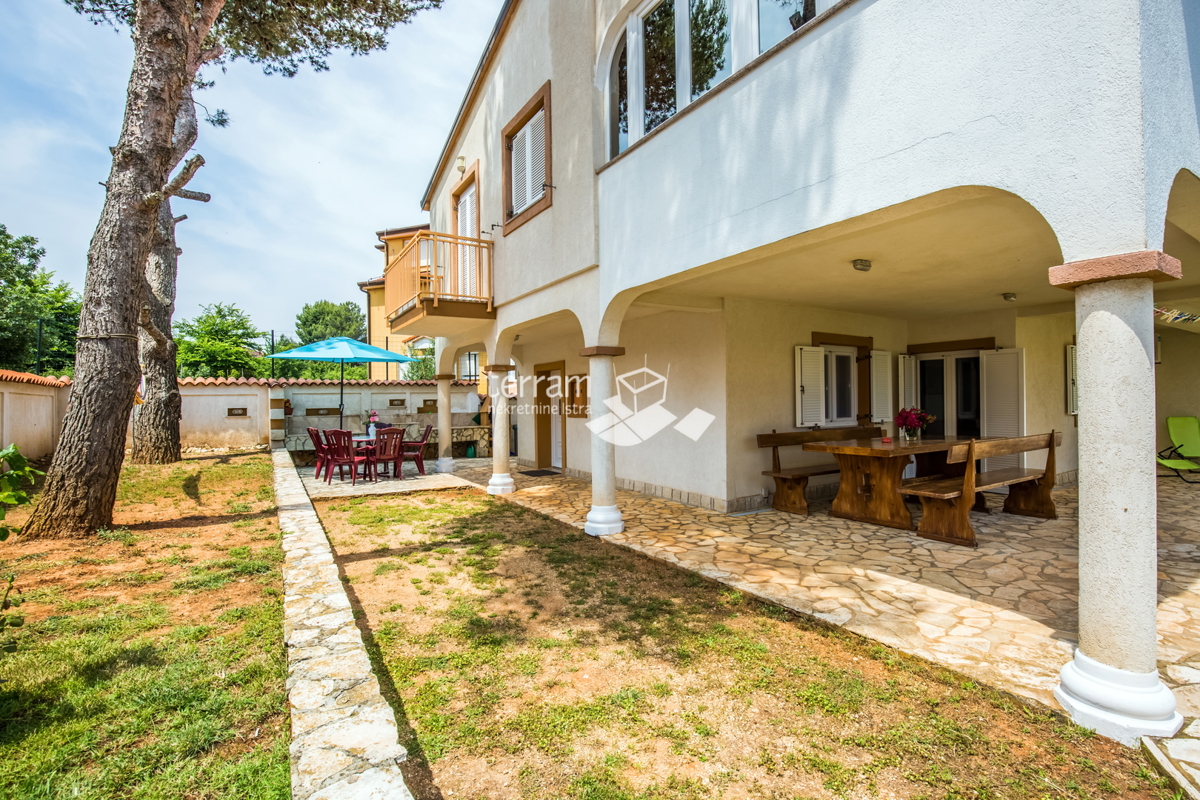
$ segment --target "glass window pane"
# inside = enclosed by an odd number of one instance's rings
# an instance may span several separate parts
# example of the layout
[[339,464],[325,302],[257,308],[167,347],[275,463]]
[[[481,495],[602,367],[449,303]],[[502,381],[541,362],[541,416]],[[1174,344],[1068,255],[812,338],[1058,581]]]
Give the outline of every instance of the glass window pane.
[[961,437],[977,437],[981,436],[980,375],[980,357],[960,357],[955,360],[956,386],[956,434]]
[[728,10],[728,0],[690,0],[691,67],[692,75],[691,98],[695,99],[731,74],[732,68],[730,22]]
[[848,419],[853,416],[852,399],[852,382],[853,358],[846,354],[838,354],[835,359],[836,367],[835,373],[836,393],[836,418],[842,420]]
[[759,22],[759,35],[760,53],[769,49],[815,16],[815,0],[758,0]]
[[612,86],[613,86],[612,109],[611,115],[613,128],[612,133],[611,149],[613,155],[623,152],[628,146],[628,55],[625,36],[622,36],[618,49],[618,54],[614,60]]
[[665,0],[644,18],[645,64],[645,133],[649,132],[668,119],[676,112],[676,92],[677,78],[675,44],[675,0]]
[[932,435],[945,435],[945,368],[944,361],[939,358],[919,361],[919,407],[937,418],[925,431]]

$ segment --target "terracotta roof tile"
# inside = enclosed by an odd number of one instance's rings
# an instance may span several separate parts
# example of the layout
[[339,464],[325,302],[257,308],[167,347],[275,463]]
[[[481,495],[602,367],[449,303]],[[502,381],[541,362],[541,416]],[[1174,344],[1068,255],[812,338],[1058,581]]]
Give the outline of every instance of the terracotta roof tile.
[[[338,385],[340,381],[333,379],[263,378],[187,377],[179,379],[179,384],[185,386],[210,385],[241,385],[274,387],[295,386]],[[437,386],[437,380],[371,380],[353,379],[344,381],[347,386]],[[459,386],[476,386],[479,382],[473,380],[463,381],[455,380],[452,385]]]
[[72,382],[70,378],[66,377],[59,378],[51,376],[41,376],[34,374],[0,369],[0,381],[7,382],[32,384],[53,387],[69,386]]

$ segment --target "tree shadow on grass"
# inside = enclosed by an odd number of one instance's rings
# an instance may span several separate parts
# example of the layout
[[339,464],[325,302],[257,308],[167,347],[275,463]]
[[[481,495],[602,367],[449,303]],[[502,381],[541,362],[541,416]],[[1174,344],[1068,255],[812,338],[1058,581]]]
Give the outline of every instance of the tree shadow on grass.
[[273,507],[259,512],[238,514],[203,514],[191,515],[169,520],[155,520],[122,526],[130,531],[147,530],[162,530],[204,527],[243,521],[274,520],[277,516],[277,509]]
[[[443,793],[436,785],[429,762],[406,712],[403,701],[384,661],[381,650],[368,623],[366,613],[352,585],[346,581],[342,583],[353,610],[356,623],[363,638],[365,648],[380,686],[380,693],[392,708],[396,719],[400,742],[408,752],[408,758],[399,765],[406,784],[415,800],[445,800]],[[344,570],[339,563],[338,568],[342,578],[346,577]]]

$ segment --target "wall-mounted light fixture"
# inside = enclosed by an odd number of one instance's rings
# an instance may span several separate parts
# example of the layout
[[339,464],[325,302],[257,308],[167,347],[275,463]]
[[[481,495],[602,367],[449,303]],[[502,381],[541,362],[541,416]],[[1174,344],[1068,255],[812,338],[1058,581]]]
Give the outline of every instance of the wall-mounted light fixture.
[[854,259],[851,264],[855,270],[866,272],[870,271],[872,267],[872,262],[867,259]]
[[460,175],[464,174],[466,169],[465,162],[465,156],[459,155],[456,160],[456,168],[460,173]]
[[1016,294],[1011,292],[1007,292],[1002,294],[1003,299],[1008,302],[1015,302],[1017,298]]

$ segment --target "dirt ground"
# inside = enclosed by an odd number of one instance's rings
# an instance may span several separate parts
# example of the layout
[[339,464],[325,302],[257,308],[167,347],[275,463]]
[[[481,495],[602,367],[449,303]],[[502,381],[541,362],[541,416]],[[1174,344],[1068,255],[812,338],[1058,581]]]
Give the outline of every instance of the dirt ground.
[[692,574],[610,545],[526,509],[466,490],[316,503],[411,754],[404,770],[417,798],[579,798],[609,800],[644,798],[997,798],[1170,797],[1140,754],[946,670],[757,602]]

